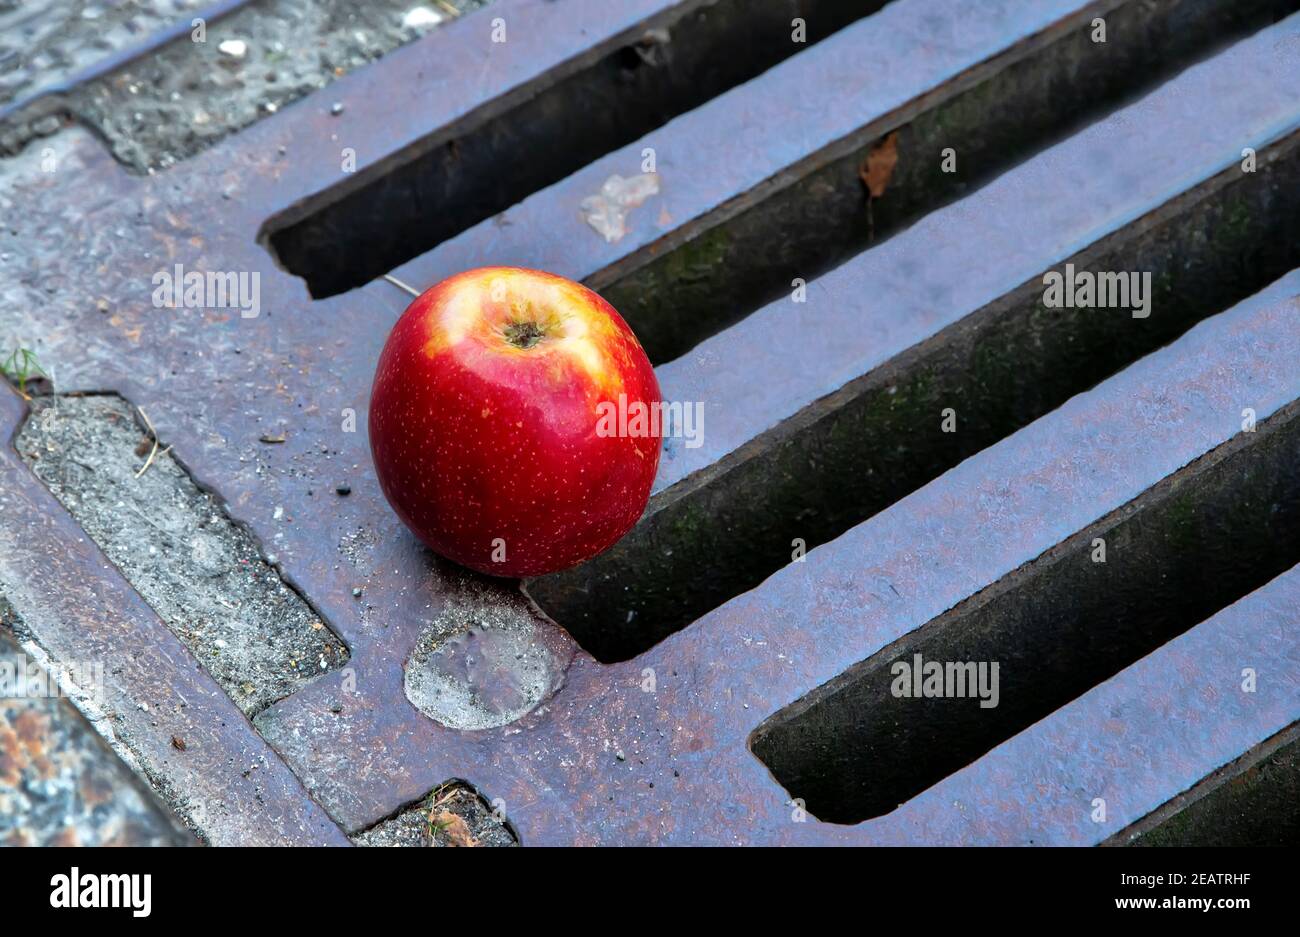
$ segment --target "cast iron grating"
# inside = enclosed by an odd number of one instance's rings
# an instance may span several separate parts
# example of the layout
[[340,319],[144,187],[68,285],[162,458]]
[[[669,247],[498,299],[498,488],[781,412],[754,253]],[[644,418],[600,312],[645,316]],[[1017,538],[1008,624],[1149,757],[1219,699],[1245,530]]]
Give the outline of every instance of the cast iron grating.
[[[192,477],[219,495],[348,648],[351,657],[245,722],[218,686],[86,538],[10,447],[0,459],[0,580],[24,582],[26,626],[53,657],[83,658],[125,644],[159,648],[118,671],[111,690],[124,714],[165,686],[201,701],[134,735],[139,760],[194,802],[229,805],[185,814],[212,842],[344,842],[453,778],[467,779],[528,843],[1102,843],[1162,829],[1172,802],[1213,811],[1226,766],[1268,758],[1298,719],[1297,361],[1300,19],[1280,0],[779,2],[744,17],[739,4],[662,0],[573,3],[561,17],[543,0],[499,0],[159,175],[125,174],[85,133],[63,143],[78,172],[23,183],[31,215],[15,222],[55,288],[34,329],[66,392],[112,392],[148,411]],[[649,513],[623,544],[585,567],[524,585],[482,582],[429,556],[405,533],[379,496],[365,444],[366,387],[382,337],[406,300],[381,274],[422,286],[486,261],[540,267],[585,281],[609,296],[645,338],[668,398],[705,407],[702,439],[671,438]],[[485,727],[458,729],[409,703],[403,669],[425,635],[453,620],[523,635],[553,666],[546,690]],[[156,310],[147,300],[160,257],[191,269],[257,272],[262,311]],[[900,698],[890,690],[893,664],[913,657],[1001,664],[1001,700]],[[1044,275],[1147,275],[1146,310],[1048,303]],[[657,180],[611,230],[582,206],[650,160]],[[156,738],[174,722],[203,744],[182,764]],[[228,752],[256,751],[266,766],[255,782],[228,769]],[[89,203],[110,239],[66,234]],[[0,415],[12,434],[26,411],[17,395],[2,397]],[[103,315],[80,291],[93,272],[113,311]],[[343,147],[355,149],[357,173],[339,172]]]

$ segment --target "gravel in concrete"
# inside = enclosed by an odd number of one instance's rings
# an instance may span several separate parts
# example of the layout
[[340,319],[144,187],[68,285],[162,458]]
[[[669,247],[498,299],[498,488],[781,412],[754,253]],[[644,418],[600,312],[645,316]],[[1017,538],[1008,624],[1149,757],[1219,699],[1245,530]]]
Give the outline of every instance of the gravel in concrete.
[[16,443],[24,460],[246,714],[252,715],[348,660],[347,650],[298,593],[292,590],[262,556],[250,535],[234,523],[216,497],[198,487],[162,443],[158,451],[134,408],[115,395],[38,397]]
[[236,130],[249,125],[454,18],[458,13],[486,5],[478,0],[367,0],[366,4],[348,0],[263,0],[209,25],[202,43],[185,37],[68,95],[68,108],[80,120],[96,129],[120,161],[138,172],[157,171],[193,155]]
[[437,789],[422,801],[372,828],[353,837],[354,843],[359,846],[413,847],[474,846],[505,847],[519,845],[503,819],[472,788],[460,783],[452,782]]

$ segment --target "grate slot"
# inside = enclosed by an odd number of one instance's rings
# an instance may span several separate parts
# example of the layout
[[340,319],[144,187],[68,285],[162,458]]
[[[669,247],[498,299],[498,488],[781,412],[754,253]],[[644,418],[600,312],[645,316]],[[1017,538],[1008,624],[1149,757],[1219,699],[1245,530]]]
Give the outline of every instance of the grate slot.
[[[755,442],[727,470],[705,473],[659,495],[637,528],[613,549],[576,569],[529,582],[529,593],[601,661],[628,659],[789,563],[794,537],[811,546],[828,541],[969,457],[1174,338],[1196,323],[1246,297],[1300,263],[1300,138],[1297,133],[1262,152],[1259,172],[1245,175],[1235,166],[1071,258],[1078,271],[1151,271],[1156,314],[1137,320],[1118,310],[1045,309],[1040,276],[804,410]],[[961,432],[941,433],[939,414],[947,407],[961,415]]]
[[[795,276],[807,282],[932,211],[964,195],[1109,110],[1164,81],[1190,63],[1298,7],[1294,0],[1247,2],[1161,0],[1155,3],[1099,4],[943,84],[916,101],[792,167],[745,198],[746,208],[669,251],[657,250],[644,265],[631,269],[636,260],[598,273],[588,281],[629,320],[655,364],[673,360],[753,310],[789,294]],[[861,173],[873,149],[892,132],[897,161],[883,197],[867,198]],[[1109,36],[1104,48],[1093,42],[1090,19],[1104,11]],[[941,155],[951,147],[957,171],[947,172]]]
[[1206,778],[1191,791],[1178,796],[1129,829],[1114,837],[1111,843],[1147,846],[1292,846],[1300,842],[1300,722],[1260,744],[1227,767]]
[[[346,194],[322,193],[319,206],[269,220],[261,236],[283,267],[305,279],[314,298],[328,297],[364,284],[589,163],[775,65],[883,6],[886,0],[784,0],[751,5],[738,0],[697,0],[676,5],[609,45],[589,52],[575,71],[558,80],[548,76],[505,111],[495,104],[483,107],[458,127],[431,135],[370,173],[350,182]],[[792,20],[804,20],[806,42],[792,40]]]
[[[849,823],[879,817],[1232,602],[1258,588],[1300,561],[1300,402],[1294,402],[1257,427],[1257,431],[1239,435],[1020,570],[910,634],[758,728],[751,747],[784,786],[822,820]],[[917,655],[931,662],[999,662],[999,702],[994,708],[981,708],[970,699],[897,697],[892,691],[894,663]],[[1097,539],[1106,542],[1106,562],[1094,561]]]

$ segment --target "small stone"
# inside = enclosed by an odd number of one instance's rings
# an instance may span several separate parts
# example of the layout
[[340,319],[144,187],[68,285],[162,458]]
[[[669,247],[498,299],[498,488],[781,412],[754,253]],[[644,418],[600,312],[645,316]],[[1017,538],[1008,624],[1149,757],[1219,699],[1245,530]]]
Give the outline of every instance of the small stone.
[[337,494],[341,496],[349,496],[352,490],[349,484],[345,483],[337,485],[336,490]]
[[335,116],[342,114],[344,110],[344,105],[340,102],[334,102],[330,109],[330,113]]
[[615,754],[616,760],[623,763],[626,759],[625,753],[621,750],[617,750]]
[[358,598],[362,596],[363,590],[359,587],[354,587],[352,590],[353,597]]
[[238,59],[243,58],[247,52],[247,44],[243,40],[235,39],[222,41],[218,46],[218,50],[223,54]]
[[437,25],[442,21],[442,16],[437,12],[425,6],[418,6],[407,11],[403,17],[402,24],[404,28],[417,29]]

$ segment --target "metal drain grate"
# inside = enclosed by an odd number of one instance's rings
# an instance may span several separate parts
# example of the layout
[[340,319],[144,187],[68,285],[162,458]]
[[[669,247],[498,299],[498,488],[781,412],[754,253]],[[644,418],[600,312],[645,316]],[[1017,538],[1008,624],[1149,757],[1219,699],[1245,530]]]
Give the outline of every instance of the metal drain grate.
[[[112,659],[105,690],[123,740],[162,795],[210,842],[348,843],[454,778],[467,782],[521,843],[1095,843],[1204,837],[1214,811],[1237,809],[1225,782],[1253,771],[1250,801],[1274,811],[1273,829],[1296,829],[1287,770],[1254,771],[1291,750],[1300,713],[1300,475],[1300,98],[1300,16],[1281,0],[898,0],[885,4],[782,0],[755,17],[737,2],[576,2],[560,16],[546,0],[497,0],[160,174],[132,175],[77,128],[56,136],[54,173],[34,157],[1,194],[21,209],[5,237],[2,322],[30,339],[62,393],[112,393],[146,410],[177,461],[266,551],[351,655],[248,720],[9,446],[0,453],[0,586],[51,659]],[[702,444],[669,438],[652,505],[631,536],[591,564],[523,586],[477,579],[421,550],[381,500],[365,442],[366,393],[381,341],[405,300],[379,273],[422,285],[484,262],[548,268],[603,290],[644,337],[668,399],[704,405]],[[921,658],[1000,665],[999,705],[895,695],[894,664]],[[156,309],[155,273],[175,269],[259,275],[258,309]],[[1046,303],[1044,275],[1148,274],[1138,308],[1060,308]],[[583,215],[612,177],[635,178],[650,159],[656,182],[613,229]],[[460,679],[459,730],[437,721],[438,706],[407,691]],[[11,437],[26,418],[22,399],[1,393],[0,424]],[[457,641],[500,659],[476,669],[456,656]],[[410,679],[410,667],[442,667],[434,679]]]

